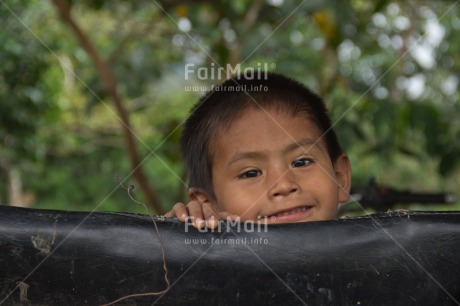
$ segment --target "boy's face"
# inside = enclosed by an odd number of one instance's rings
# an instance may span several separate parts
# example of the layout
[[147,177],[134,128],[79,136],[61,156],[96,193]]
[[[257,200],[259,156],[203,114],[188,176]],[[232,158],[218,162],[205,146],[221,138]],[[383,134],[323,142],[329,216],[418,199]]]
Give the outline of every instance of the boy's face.
[[217,134],[213,149],[212,180],[216,201],[209,200],[217,211],[225,211],[240,216],[242,221],[264,219],[269,223],[280,223],[310,221],[328,220],[336,217],[338,203],[348,199],[350,176],[350,165],[346,154],[339,157],[333,166],[324,141],[320,140],[321,134],[314,123],[301,114],[294,117],[284,113],[271,110],[263,111],[258,109],[250,108],[225,131]]

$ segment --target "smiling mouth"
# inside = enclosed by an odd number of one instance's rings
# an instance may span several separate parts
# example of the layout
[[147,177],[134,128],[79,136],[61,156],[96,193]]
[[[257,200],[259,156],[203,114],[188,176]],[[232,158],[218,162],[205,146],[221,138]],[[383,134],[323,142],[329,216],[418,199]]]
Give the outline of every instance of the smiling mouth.
[[268,216],[266,217],[272,220],[275,220],[279,218],[287,217],[291,215],[297,215],[307,211],[311,209],[313,207],[311,206],[301,206],[303,207],[298,207],[290,210],[284,211]]

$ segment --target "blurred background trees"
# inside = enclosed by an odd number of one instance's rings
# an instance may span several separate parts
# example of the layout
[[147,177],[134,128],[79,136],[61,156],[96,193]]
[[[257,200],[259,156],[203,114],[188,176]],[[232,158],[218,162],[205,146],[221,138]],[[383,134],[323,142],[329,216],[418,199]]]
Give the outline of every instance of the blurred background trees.
[[[203,93],[202,89],[218,82],[215,78],[202,79],[185,73],[185,64],[212,69],[240,64],[241,68],[262,66],[295,78],[319,93],[329,104],[337,133],[352,162],[354,184],[364,184],[373,176],[381,184],[401,189],[429,192],[457,191],[460,184],[460,104],[458,100],[458,86],[460,75],[460,4],[456,1],[398,1],[394,0],[304,1],[265,0],[205,1],[168,0],[158,1],[76,1],[72,0],[34,1],[1,0],[0,5],[0,189],[0,204],[73,210],[94,210],[139,211],[113,178],[117,175],[136,186],[138,198],[149,203],[156,213],[166,211],[178,200],[184,199],[186,178],[178,150],[181,125],[190,108]],[[414,209],[460,209],[459,203],[453,206],[410,206]]]

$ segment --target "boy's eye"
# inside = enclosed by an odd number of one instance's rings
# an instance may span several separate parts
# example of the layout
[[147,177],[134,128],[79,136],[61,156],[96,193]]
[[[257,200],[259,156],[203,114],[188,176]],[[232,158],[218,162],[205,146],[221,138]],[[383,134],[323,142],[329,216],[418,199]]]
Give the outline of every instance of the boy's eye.
[[247,171],[246,171],[239,176],[241,178],[251,178],[256,177],[260,175],[261,175],[261,171],[260,170],[252,169]]
[[307,158],[303,158],[296,160],[292,162],[292,166],[295,167],[304,167],[308,165],[312,162],[312,160]]

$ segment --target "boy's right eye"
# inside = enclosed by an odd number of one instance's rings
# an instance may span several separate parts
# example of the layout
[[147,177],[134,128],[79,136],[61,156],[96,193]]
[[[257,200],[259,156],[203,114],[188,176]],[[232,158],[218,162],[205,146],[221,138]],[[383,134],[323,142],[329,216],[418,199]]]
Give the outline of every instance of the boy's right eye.
[[238,178],[253,178],[258,176],[261,175],[261,171],[260,170],[253,169],[246,171],[238,176],[240,177]]

